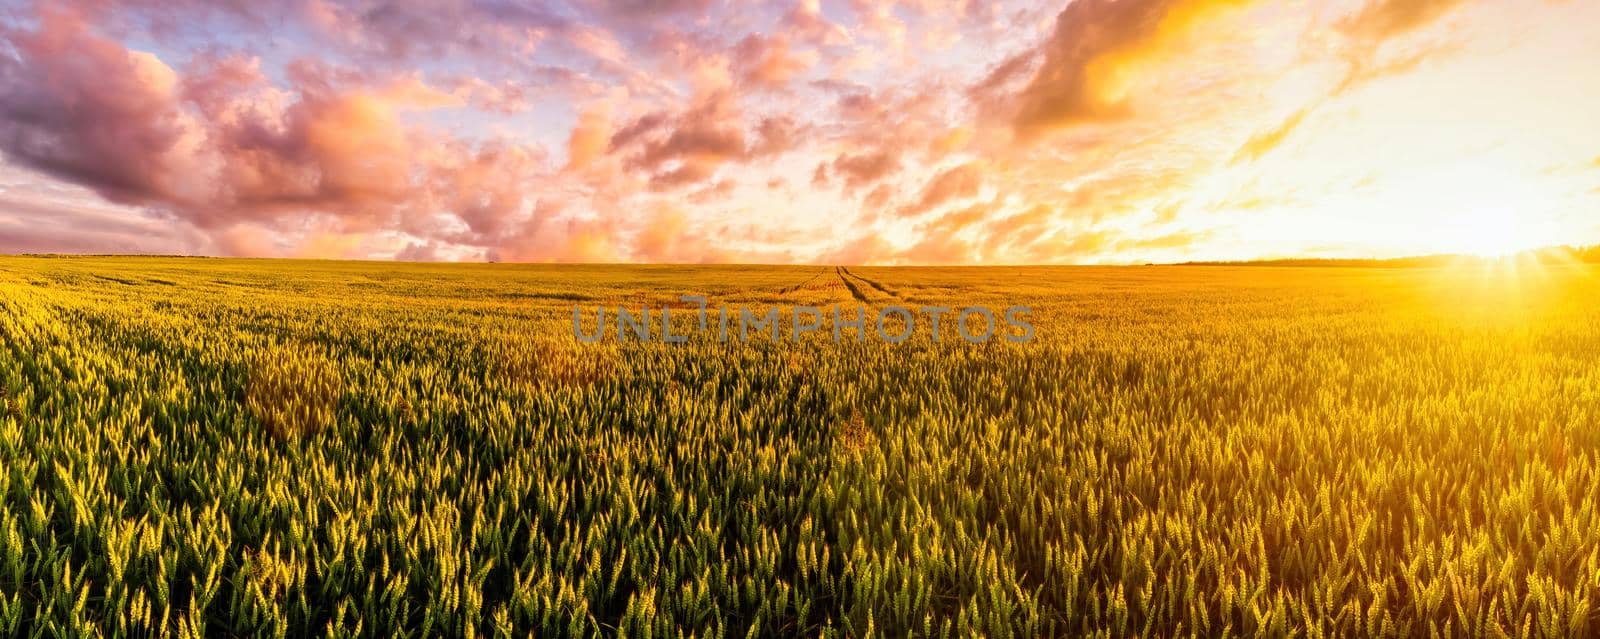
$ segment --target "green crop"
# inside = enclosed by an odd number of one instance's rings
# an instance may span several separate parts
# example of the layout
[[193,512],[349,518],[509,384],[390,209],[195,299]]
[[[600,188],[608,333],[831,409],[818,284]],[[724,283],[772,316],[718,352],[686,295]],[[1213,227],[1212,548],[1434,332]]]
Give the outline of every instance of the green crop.
[[[1037,636],[1591,636],[1600,631],[1600,284],[1590,266],[1509,269],[616,267],[398,264],[150,258],[10,258],[0,263],[0,636],[1032,637]],[[924,327],[902,344],[832,339],[831,323],[803,339],[727,341],[696,333],[686,344],[572,337],[572,309],[671,307],[675,323],[694,314],[679,295],[705,295],[712,306],[1032,306],[1032,342],[933,340]]]

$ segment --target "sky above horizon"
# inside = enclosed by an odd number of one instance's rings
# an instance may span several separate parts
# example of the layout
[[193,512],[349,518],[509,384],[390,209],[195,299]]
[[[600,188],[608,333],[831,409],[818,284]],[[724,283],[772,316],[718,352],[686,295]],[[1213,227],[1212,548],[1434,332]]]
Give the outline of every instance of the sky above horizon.
[[0,0],[0,253],[142,253],[400,260],[910,264],[1114,263],[1291,257],[1372,257],[1461,252],[1489,254],[1547,245],[1600,243],[1600,2],[1585,0],[1080,0],[1065,2],[878,0],[739,2],[715,0],[288,0],[70,0],[30,3]]

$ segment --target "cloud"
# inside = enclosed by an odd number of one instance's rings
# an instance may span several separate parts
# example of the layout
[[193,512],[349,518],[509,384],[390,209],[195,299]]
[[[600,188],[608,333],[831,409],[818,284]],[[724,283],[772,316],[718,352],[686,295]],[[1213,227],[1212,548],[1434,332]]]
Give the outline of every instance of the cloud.
[[976,197],[983,185],[983,171],[978,163],[973,162],[953,167],[940,172],[930,179],[923,189],[917,201],[902,208],[899,213],[903,218],[924,213],[952,200]]
[[[541,3],[477,2],[457,0],[382,0],[343,2],[328,0],[309,0],[302,3],[278,5],[262,3],[262,7],[282,6],[286,15],[273,15],[270,20],[281,21],[297,18],[336,45],[347,49],[372,64],[391,65],[419,60],[433,60],[450,57],[471,58],[482,64],[521,66],[525,56],[533,51],[548,33],[572,28],[570,22]],[[286,9],[298,5],[298,10]]]
[[1120,118],[1129,112],[1128,96],[1124,95],[1128,75],[1135,72],[1133,64],[1153,50],[1158,50],[1222,8],[1244,4],[1244,0],[1074,0],[1057,15],[1054,32],[1040,47],[1007,59],[969,91],[991,110],[1006,114],[1015,130],[1026,135],[1055,127]]
[[590,7],[593,11],[611,16],[639,20],[646,20],[681,14],[703,14],[712,6],[711,0],[580,0],[578,4]]
[[[1336,50],[1346,67],[1343,78],[1323,95],[1317,96],[1273,127],[1256,133],[1238,149],[1231,161],[1232,165],[1257,160],[1282,144],[1303,122],[1305,118],[1332,100],[1374,80],[1409,73],[1426,61],[1451,49],[1453,45],[1437,43],[1424,43],[1406,50],[1384,53],[1385,43],[1422,29],[1441,19],[1464,4],[1467,0],[1371,0],[1335,23],[1335,30],[1344,40]],[[1247,198],[1265,203],[1265,198]]]
[[442,246],[436,242],[429,241],[425,242],[412,242],[393,256],[396,261],[418,262],[436,262],[449,261],[449,257],[445,253]]
[[194,125],[177,106],[182,91],[178,74],[151,54],[126,50],[116,42],[93,35],[77,15],[47,8],[42,14],[37,32],[9,30],[6,34],[20,58],[0,57],[0,147],[12,160],[72,183],[88,186],[115,203],[137,203],[153,200],[194,200],[200,195],[191,191],[200,187],[186,179],[193,172],[185,148],[196,143]]
[[541,153],[526,146],[493,142],[470,143],[409,124],[406,114],[461,106],[463,99],[411,76],[373,77],[304,60],[287,66],[288,89],[268,83],[255,58],[200,56],[181,74],[150,53],[133,51],[95,33],[73,13],[45,11],[36,30],[10,32],[18,56],[0,62],[0,149],[14,162],[90,189],[113,202],[151,207],[227,239],[229,227],[243,224],[303,226],[308,218],[318,218],[330,231],[430,230],[428,219],[441,209],[459,219],[477,241],[490,241],[525,210],[521,191],[529,176],[541,169]]
[[747,151],[747,158],[759,158],[783,154],[795,148],[802,143],[805,135],[804,127],[793,118],[787,115],[763,117],[756,127],[755,140]]
[[533,176],[543,172],[543,155],[538,149],[512,143],[496,141],[473,146],[458,142],[452,143],[455,148],[445,148],[444,159],[438,164],[426,168],[433,173],[420,199],[440,206],[466,225],[471,234],[468,238],[456,237],[470,243],[491,244],[533,212],[532,195],[527,188]]
[[464,104],[471,104],[482,110],[505,115],[510,115],[528,110],[532,97],[526,87],[511,81],[495,83],[473,76],[452,78],[450,93]]
[[819,46],[839,46],[849,43],[849,34],[845,29],[829,20],[822,12],[819,0],[799,0],[784,17],[781,23],[789,33],[795,34],[806,41]]
[[930,264],[954,264],[978,261],[983,257],[974,243],[958,236],[968,229],[980,226],[983,221],[994,213],[994,202],[982,202],[963,209],[953,211],[916,227],[921,239],[896,257],[913,263]]
[[817,262],[827,264],[837,264],[849,266],[883,263],[886,257],[895,255],[898,250],[876,233],[866,233],[855,237],[830,250],[824,252],[817,257]]
[[1084,230],[1060,231],[1027,246],[1020,252],[1021,262],[1029,263],[1074,262],[1099,255],[1133,252],[1180,250],[1206,238],[1206,234],[1187,231],[1181,231],[1151,236],[1131,235],[1125,232],[1111,229],[1100,228]]
[[782,35],[768,37],[752,33],[733,48],[732,57],[739,62],[741,79],[745,84],[766,89],[780,89],[786,86],[796,77],[806,72],[816,64],[817,58],[815,52],[796,52],[791,49],[789,39]]
[[587,167],[605,153],[614,135],[610,112],[608,106],[596,106],[582,111],[569,135],[567,145],[567,168],[580,169]]
[[698,159],[690,159],[684,161],[672,168],[663,169],[650,177],[649,183],[652,190],[665,190],[702,183],[706,181],[716,173],[716,163]]
[[995,207],[995,202],[983,202],[965,208],[949,212],[920,227],[925,232],[936,232],[940,234],[954,234],[979,224],[993,215]]
[[598,60],[607,64],[620,66],[627,63],[628,53],[624,46],[606,30],[593,26],[579,26],[570,30],[567,34],[568,41],[580,50]]
[[136,214],[122,208],[77,198],[45,197],[0,192],[0,253],[179,254],[193,254],[213,250],[213,243],[208,237],[192,228],[156,216]]
[[894,0],[851,0],[850,5],[858,19],[858,26],[854,32],[860,37],[869,38],[883,42],[886,53],[893,54],[900,53],[906,45],[907,25],[895,12],[898,3]]
[[973,245],[967,241],[952,235],[944,234],[932,234],[924,236],[908,249],[895,253],[895,260],[920,264],[944,265],[970,263],[977,259]]
[[892,199],[896,190],[892,185],[886,184],[880,184],[862,198],[862,204],[863,208],[870,212],[876,212],[884,208]]
[[682,160],[718,162],[736,159],[744,155],[746,148],[746,140],[736,99],[729,92],[721,92],[709,96],[668,121],[651,120],[665,125],[665,134],[643,143],[636,165],[642,167],[657,167],[671,160]]
[[1336,28],[1346,41],[1343,55],[1348,66],[1345,77],[1332,93],[1337,95],[1376,79],[1410,72],[1426,60],[1450,49],[1452,45],[1437,43],[1424,43],[1409,50],[1383,54],[1384,44],[1431,26],[1466,4],[1468,0],[1370,0],[1359,10],[1346,16],[1337,23]]
[[991,255],[999,254],[1008,247],[1027,244],[1029,239],[1042,237],[1045,231],[1056,216],[1056,211],[1050,206],[1038,204],[1017,213],[989,222],[985,230],[985,251]]
[[1467,0],[1371,0],[1359,11],[1339,22],[1339,29],[1350,38],[1371,42],[1379,42],[1417,30],[1437,20],[1462,4]]
[[1121,253],[1176,256],[1208,238],[1209,233],[1185,230],[1150,233],[1098,226],[1058,228],[1058,211],[1049,205],[1037,205],[1002,216],[996,215],[1002,204],[998,201],[978,203],[964,209],[956,210],[917,226],[911,243],[904,247],[897,246],[874,234],[859,235],[818,258],[828,263],[855,264],[959,264],[982,263],[1005,264],[1078,263],[1109,254]]
[[900,170],[901,162],[897,154],[889,151],[881,150],[856,154],[841,154],[829,163],[818,164],[814,175],[821,180],[813,183],[821,184],[826,183],[832,177],[840,180],[847,192],[875,183]]
[[624,155],[628,167],[650,173],[650,187],[658,190],[698,183],[712,176],[718,168],[727,163],[743,163],[787,152],[799,141],[799,128],[793,119],[786,116],[765,117],[750,125],[741,109],[736,95],[729,91],[720,91],[702,97],[682,111],[675,113],[659,111],[644,115],[611,136],[608,152]]
[[485,260],[493,262],[571,262],[610,263],[622,261],[626,255],[626,247],[619,241],[624,229],[616,219],[562,216],[559,204],[541,203],[527,222],[518,226],[513,234],[503,238],[485,251]]
[[692,228],[689,216],[679,208],[671,206],[663,206],[650,215],[637,237],[632,254],[633,259],[655,263],[714,263],[735,261],[733,255],[714,238]]
[[1288,116],[1275,127],[1258,133],[1245,142],[1234,155],[1232,162],[1236,164],[1245,161],[1254,161],[1281,145],[1286,138],[1300,125],[1308,113],[1308,109],[1300,109]]

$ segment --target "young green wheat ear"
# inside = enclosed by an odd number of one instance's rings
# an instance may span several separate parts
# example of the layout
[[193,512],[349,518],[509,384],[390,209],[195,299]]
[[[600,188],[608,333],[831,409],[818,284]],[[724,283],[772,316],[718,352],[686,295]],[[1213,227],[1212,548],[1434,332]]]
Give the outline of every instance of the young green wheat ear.
[[249,359],[249,377],[245,391],[247,407],[268,432],[280,439],[313,434],[332,424],[336,417],[337,404],[343,384],[340,370],[317,350],[303,345],[291,344],[269,346],[252,354]]

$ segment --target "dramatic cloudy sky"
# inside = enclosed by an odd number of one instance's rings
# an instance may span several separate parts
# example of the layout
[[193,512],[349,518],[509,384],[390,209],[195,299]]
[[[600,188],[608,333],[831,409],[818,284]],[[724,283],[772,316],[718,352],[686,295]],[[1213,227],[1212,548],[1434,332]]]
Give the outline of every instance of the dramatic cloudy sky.
[[1090,0],[1035,2],[963,0],[554,0],[547,2],[500,0],[0,0],[0,252],[107,252],[428,260],[907,263],[1129,262],[1285,256],[1375,256],[1600,242],[1600,2],[1581,0]]

